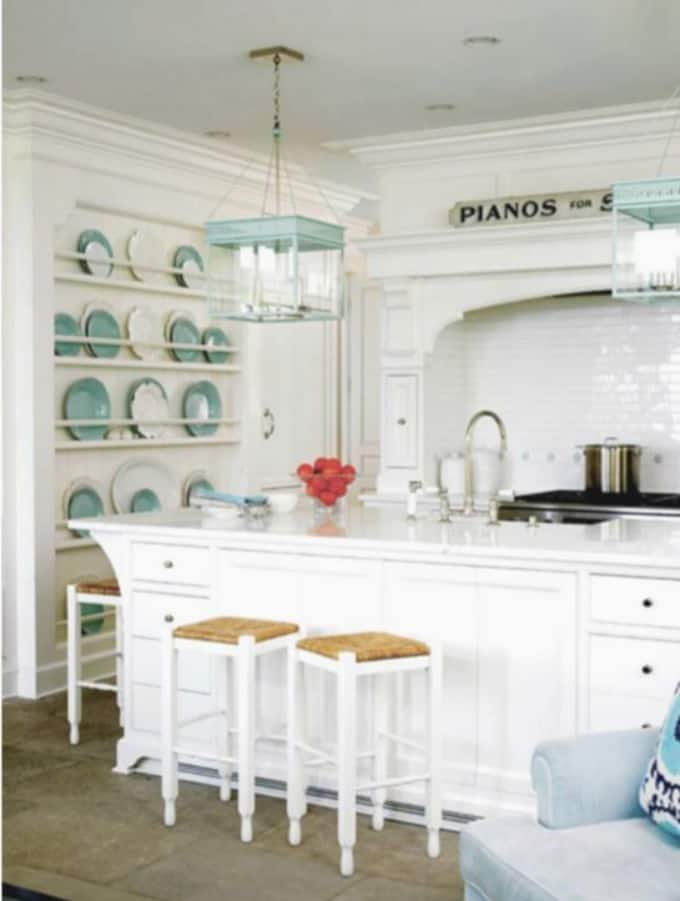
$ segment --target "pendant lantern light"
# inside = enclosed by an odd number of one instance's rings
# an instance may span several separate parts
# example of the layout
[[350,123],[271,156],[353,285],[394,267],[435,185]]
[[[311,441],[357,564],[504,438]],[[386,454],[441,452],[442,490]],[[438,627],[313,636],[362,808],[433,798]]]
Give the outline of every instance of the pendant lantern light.
[[[636,181],[617,182],[613,186],[613,254],[612,293],[615,298],[646,303],[671,299],[680,300],[680,177],[660,177],[680,114],[680,107],[673,120],[658,169],[658,178]],[[680,93],[680,85],[667,102],[672,102]]]
[[[271,59],[273,66],[273,116],[272,143],[260,217],[254,218],[218,220],[207,222],[208,264],[207,290],[209,313],[213,318],[262,323],[335,320],[343,318],[343,278],[344,228],[336,222],[329,222],[298,214],[291,182],[282,149],[282,132],[280,110],[280,67],[283,59],[302,62],[302,53],[283,47],[274,47],[250,52],[251,59]],[[317,186],[320,201],[331,207],[321,188]]]

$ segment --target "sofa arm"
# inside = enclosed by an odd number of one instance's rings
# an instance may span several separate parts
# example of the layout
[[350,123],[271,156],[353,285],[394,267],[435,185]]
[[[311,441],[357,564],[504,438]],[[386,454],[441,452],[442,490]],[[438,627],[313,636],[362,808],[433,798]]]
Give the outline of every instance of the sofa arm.
[[537,794],[539,823],[549,828],[558,829],[641,816],[643,812],[638,801],[639,788],[646,768],[655,750],[659,734],[659,729],[638,730],[590,734],[572,739],[546,742],[538,745],[533,755],[531,769],[533,786]]

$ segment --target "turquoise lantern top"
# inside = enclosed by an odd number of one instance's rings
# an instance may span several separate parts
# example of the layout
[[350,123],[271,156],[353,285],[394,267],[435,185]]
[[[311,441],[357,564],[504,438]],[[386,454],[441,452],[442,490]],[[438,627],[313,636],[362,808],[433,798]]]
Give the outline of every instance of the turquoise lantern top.
[[[343,317],[344,263],[344,226],[297,214],[287,165],[284,169],[292,214],[281,215],[281,187],[283,182],[279,98],[279,69],[282,58],[303,60],[302,54],[282,47],[251,51],[251,58],[271,57],[274,64],[274,120],[272,134],[272,147],[261,216],[256,218],[218,220],[207,223],[208,262],[207,297],[210,317],[261,323],[337,320]],[[268,193],[271,185],[274,196],[274,213],[267,214]]]
[[650,303],[672,299],[680,299],[680,177],[665,177],[647,180],[620,182],[613,185],[614,244],[613,249],[613,296],[620,299]]

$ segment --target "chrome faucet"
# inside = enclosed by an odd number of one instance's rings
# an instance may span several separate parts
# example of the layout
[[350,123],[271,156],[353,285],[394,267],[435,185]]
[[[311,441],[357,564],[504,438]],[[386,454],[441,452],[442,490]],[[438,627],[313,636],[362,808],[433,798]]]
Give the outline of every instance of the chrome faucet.
[[467,426],[465,434],[464,505],[464,514],[469,515],[473,512],[474,506],[472,443],[474,428],[478,421],[483,418],[490,418],[497,424],[500,436],[500,456],[503,457],[507,450],[507,433],[505,425],[499,415],[489,410],[480,410],[472,416]]

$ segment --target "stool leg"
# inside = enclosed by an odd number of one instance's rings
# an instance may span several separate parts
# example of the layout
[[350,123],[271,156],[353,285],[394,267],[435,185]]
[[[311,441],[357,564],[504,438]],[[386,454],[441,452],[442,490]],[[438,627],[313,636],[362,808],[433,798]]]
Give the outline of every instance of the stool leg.
[[[216,694],[218,709],[225,712],[218,717],[217,752],[219,757],[231,756],[231,745],[229,731],[231,711],[229,700],[229,656],[216,656],[215,661]],[[218,773],[220,777],[220,788],[219,795],[221,801],[229,801],[231,797],[231,777],[232,769],[230,764],[220,763],[218,767]]]
[[298,637],[297,633],[288,647],[287,706],[287,764],[288,768],[287,785],[287,812],[289,820],[289,843],[295,847],[301,843],[301,818],[306,813],[304,756],[299,746],[305,735],[304,696],[304,665],[298,661],[296,645]]
[[123,674],[123,645],[124,641],[123,634],[123,615],[122,606],[116,607],[116,669],[117,703],[119,710],[119,725],[124,728],[124,697]]
[[241,817],[241,840],[246,843],[252,842],[253,834],[252,819],[255,806],[254,746],[255,742],[255,644],[253,636],[242,636],[239,640],[237,662],[238,674],[238,810]]
[[340,871],[342,876],[351,876],[354,871],[354,862],[353,849],[356,842],[356,771],[357,759],[356,736],[356,656],[352,653],[341,653],[339,657],[337,702],[338,732],[338,840],[341,848]]
[[[388,721],[388,685],[385,675],[373,675],[373,735],[374,739],[373,782],[383,782],[387,775],[387,760],[388,746],[386,736]],[[384,804],[386,800],[387,792],[385,788],[378,788],[373,791],[373,804],[372,825],[374,830],[381,831],[384,825]]]
[[161,685],[162,725],[161,734],[162,756],[162,795],[164,802],[164,821],[166,826],[174,826],[176,819],[175,803],[178,793],[178,756],[175,750],[177,743],[177,652],[174,646],[173,631],[174,625],[173,616],[166,616],[163,624],[162,637],[162,681]]
[[427,739],[429,780],[427,787],[426,810],[426,821],[428,832],[428,843],[427,850],[429,858],[437,858],[440,854],[440,832],[442,816],[442,767],[443,745],[442,727],[443,697],[443,657],[441,643],[431,643],[428,694],[428,735]]
[[79,742],[79,725],[81,720],[82,704],[82,690],[78,684],[81,679],[81,659],[80,648],[81,636],[80,605],[77,599],[76,585],[68,585],[67,590],[67,717],[70,728],[70,743],[76,746]]

